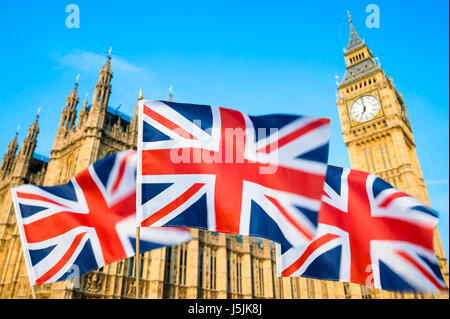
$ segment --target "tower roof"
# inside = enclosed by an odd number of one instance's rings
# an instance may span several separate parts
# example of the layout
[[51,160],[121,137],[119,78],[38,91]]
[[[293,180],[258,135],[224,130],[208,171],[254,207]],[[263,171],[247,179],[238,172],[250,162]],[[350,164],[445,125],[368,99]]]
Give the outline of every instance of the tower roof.
[[348,21],[350,25],[350,37],[347,48],[345,51],[347,52],[351,51],[356,48],[361,46],[364,45],[364,41],[360,39],[360,38],[356,32],[354,26],[353,27],[351,16],[349,12],[347,12],[348,14]]
[[365,60],[346,69],[346,72],[343,80],[338,86],[339,89],[355,82],[362,78],[369,76],[381,70],[372,59],[365,59]]

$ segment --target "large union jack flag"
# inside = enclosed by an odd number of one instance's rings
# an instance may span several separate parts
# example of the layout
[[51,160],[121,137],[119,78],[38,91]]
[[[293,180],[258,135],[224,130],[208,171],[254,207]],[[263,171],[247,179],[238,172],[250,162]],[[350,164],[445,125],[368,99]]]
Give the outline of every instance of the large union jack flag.
[[140,101],[140,122],[138,148],[140,163],[138,167],[138,190],[142,205],[140,214],[142,226],[183,226],[207,229],[213,231],[263,237],[288,245],[298,245],[310,241],[316,232],[317,216],[326,169],[329,137],[329,120],[295,115],[281,115],[249,116],[237,111],[220,107],[156,101]]
[[[24,185],[11,189],[29,277],[32,285],[48,283],[73,278],[113,262],[135,255],[136,233],[136,152],[124,151],[109,156],[93,164],[70,180],[67,184],[51,187]],[[189,230],[178,228],[142,228],[140,234],[141,252],[169,245],[174,245],[191,239]]]
[[319,213],[317,237],[307,246],[302,248],[296,247],[291,248],[279,247],[277,264],[279,275],[284,276],[303,276],[313,278],[350,282],[393,291],[434,291],[447,289],[433,251],[433,233],[438,221],[438,217],[433,210],[424,205],[416,199],[397,190],[380,178],[368,173],[329,166],[326,177],[323,200]]

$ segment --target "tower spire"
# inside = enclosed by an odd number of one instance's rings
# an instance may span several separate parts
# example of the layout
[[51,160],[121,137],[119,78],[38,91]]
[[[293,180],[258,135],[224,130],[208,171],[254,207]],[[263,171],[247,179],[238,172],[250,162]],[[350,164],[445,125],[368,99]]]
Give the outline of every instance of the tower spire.
[[173,87],[174,86],[170,85],[169,90],[169,102],[172,102],[173,94],[172,93]]
[[110,82],[112,78],[112,70],[110,60],[111,62],[111,52],[112,48],[110,48],[108,52],[109,52],[106,63],[102,68],[99,73],[99,78],[96,85],[93,97],[92,105],[96,107],[99,106],[106,107],[108,103],[109,98],[111,89]]
[[75,119],[76,119],[76,108],[79,99],[78,96],[77,88],[80,75],[78,74],[76,77],[76,79],[73,90],[71,92],[67,97],[66,100],[66,104],[61,114],[60,124],[59,125],[60,127],[73,128]]
[[79,128],[84,124],[87,110],[87,104],[88,92],[86,92],[85,98],[81,109],[80,111],[78,120],[77,124],[77,128]]
[[360,39],[357,33],[356,32],[352,22],[352,18],[350,13],[351,12],[347,11],[348,19],[348,21],[350,25],[350,37],[346,51],[350,51],[358,47],[363,44],[364,44],[364,41]]
[[112,73],[111,68],[111,64],[110,66],[111,59],[112,47],[110,47],[108,51],[107,61],[106,62],[104,66],[101,71],[103,71],[107,72]]
[[78,95],[77,91],[79,79],[80,78],[80,74],[77,74],[76,79],[73,90],[72,90],[67,99],[69,99],[70,98],[78,101]]
[[343,50],[346,63],[346,72],[343,79],[340,83],[337,83],[339,89],[340,89],[365,77],[381,70],[381,68],[376,63],[370,50],[365,43],[358,35],[355,30],[352,17],[349,11],[347,11],[348,21],[350,28],[350,37],[347,48]]
[[86,110],[88,96],[89,94],[90,93],[86,92],[85,97],[84,104],[83,102],[83,107],[81,108],[84,108]]
[[39,132],[39,127],[38,123],[41,107],[39,107],[38,110],[35,120],[29,128],[22,147],[22,154],[31,156],[33,154],[36,143],[37,136]]
[[19,132],[18,128],[17,130],[14,137],[8,145],[7,150],[3,157],[2,161],[0,165],[0,178],[4,178],[5,174],[6,176],[12,167],[14,160],[14,159],[18,146],[17,140],[18,136],[18,130]]
[[88,114],[88,118],[86,124],[90,127],[95,127],[100,130],[103,126],[105,118],[111,92],[111,80],[113,76],[112,72],[111,63],[111,48],[110,48],[106,63],[102,68],[99,73],[99,77],[95,87],[93,95],[92,104],[89,110]]
[[41,109],[41,107],[38,107],[36,117],[34,122],[33,123],[30,127],[28,132],[29,132],[28,134],[30,135],[30,132],[33,131],[33,132],[36,131],[38,132],[39,130],[38,121]]
[[17,150],[18,144],[17,142],[19,130],[17,129],[16,133],[15,133],[14,137],[11,141],[8,146],[8,153],[12,150],[13,150],[12,155],[14,155],[16,150]]
[[24,140],[21,148],[18,153],[16,163],[12,174],[13,182],[16,185],[20,183],[28,182],[27,174],[37,143],[37,136],[39,132],[39,127],[38,123],[40,110],[41,109],[39,106],[35,120],[30,126],[28,130],[27,135]]

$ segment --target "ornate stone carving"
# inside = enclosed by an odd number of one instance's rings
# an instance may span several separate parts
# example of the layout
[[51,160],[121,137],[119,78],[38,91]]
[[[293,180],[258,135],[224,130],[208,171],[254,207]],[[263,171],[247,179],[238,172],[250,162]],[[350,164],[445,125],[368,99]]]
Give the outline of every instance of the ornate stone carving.
[[104,279],[104,275],[98,274],[97,272],[93,272],[91,273],[90,273],[86,276],[85,291],[91,293],[96,293],[101,291],[102,290],[102,286]]

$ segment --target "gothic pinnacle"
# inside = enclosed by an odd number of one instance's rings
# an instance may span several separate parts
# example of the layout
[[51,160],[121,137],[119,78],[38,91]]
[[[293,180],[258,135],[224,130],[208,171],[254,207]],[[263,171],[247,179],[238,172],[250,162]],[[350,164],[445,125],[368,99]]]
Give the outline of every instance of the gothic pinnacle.
[[39,107],[37,113],[35,120],[29,128],[28,133],[29,136],[33,136],[34,135],[33,132],[37,132],[39,131],[39,127],[38,123],[41,107]]
[[86,92],[85,99],[84,98],[83,108],[86,108],[87,104],[88,94],[88,92]]
[[109,56],[108,54],[107,60],[105,64],[101,70],[102,71],[100,72],[105,71],[109,73],[111,73],[111,64],[110,66],[111,57],[112,47],[110,47],[109,52],[108,50],[109,54]]
[[74,87],[72,91],[69,95],[68,97],[75,98],[77,98],[77,91],[78,83],[80,75],[78,74],[76,77],[76,81]]
[[10,145],[17,145],[17,140],[19,131],[20,125],[19,125],[17,130],[12,141],[11,140]]

